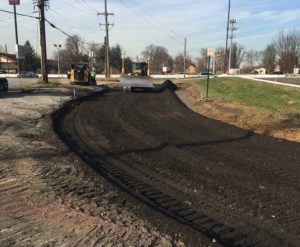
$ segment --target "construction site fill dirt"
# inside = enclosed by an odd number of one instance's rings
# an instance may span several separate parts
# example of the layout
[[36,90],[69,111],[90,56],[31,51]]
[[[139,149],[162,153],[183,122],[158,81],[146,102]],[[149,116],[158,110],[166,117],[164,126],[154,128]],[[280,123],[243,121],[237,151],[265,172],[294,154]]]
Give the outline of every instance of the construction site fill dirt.
[[48,89],[25,93],[11,92],[0,100],[0,246],[219,246],[214,240],[208,239],[199,233],[164,216],[148,208],[99,176],[73,153],[66,146],[53,132],[50,114],[72,98],[72,93],[67,89]]

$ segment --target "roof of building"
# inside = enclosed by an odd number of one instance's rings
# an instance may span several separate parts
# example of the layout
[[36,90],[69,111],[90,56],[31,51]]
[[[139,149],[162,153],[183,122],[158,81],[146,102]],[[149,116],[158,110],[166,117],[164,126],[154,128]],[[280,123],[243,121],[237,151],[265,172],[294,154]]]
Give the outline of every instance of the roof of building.
[[5,57],[6,59],[6,57],[11,60],[16,61],[16,55],[14,54],[8,54],[1,52],[0,51],[0,56],[3,57]]

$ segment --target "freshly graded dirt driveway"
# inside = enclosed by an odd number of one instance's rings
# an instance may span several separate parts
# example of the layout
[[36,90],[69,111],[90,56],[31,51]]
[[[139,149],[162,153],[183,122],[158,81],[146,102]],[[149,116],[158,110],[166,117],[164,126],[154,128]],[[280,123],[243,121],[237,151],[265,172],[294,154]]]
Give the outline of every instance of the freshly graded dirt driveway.
[[[170,89],[160,93],[126,93],[115,91],[89,98],[83,101],[68,105],[56,118],[56,130],[73,151],[86,161],[98,172],[150,206],[189,227],[183,235],[188,235],[191,228],[216,240],[224,246],[300,246],[300,144],[256,134],[219,121],[215,121],[193,112],[184,105]],[[152,217],[145,212],[145,217]]]
[[[44,90],[32,90],[25,93],[11,91],[4,97],[0,97],[0,243],[0,247],[37,247],[62,246],[66,247],[119,246],[218,246],[209,239],[195,231],[190,231],[186,236],[186,227],[165,217],[143,205],[98,175],[63,143],[53,131],[51,113],[59,108],[67,101],[71,100],[72,92],[67,89],[46,89]],[[85,90],[75,93],[78,97],[86,94]]]

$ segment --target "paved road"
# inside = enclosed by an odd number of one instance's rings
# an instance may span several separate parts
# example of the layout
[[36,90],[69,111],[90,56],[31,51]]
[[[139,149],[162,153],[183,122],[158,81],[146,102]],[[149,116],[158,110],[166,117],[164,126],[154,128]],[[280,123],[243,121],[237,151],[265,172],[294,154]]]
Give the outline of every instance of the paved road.
[[295,87],[299,87],[300,85],[300,77],[287,77],[289,78],[281,77],[250,77],[250,79],[259,80],[266,82],[268,82],[278,84],[285,85],[283,84],[288,84],[288,86],[292,86],[293,88],[293,84]]
[[267,80],[280,82],[283,83],[298,85],[300,85],[300,78],[298,77],[296,78],[268,78]]
[[213,237],[225,246],[282,246],[289,244],[296,247],[300,240],[300,183],[300,144],[263,136],[206,118],[187,109],[169,89],[161,93],[152,94],[112,92],[88,99],[79,104],[70,104],[67,115],[63,114],[57,123],[57,130],[70,147],[100,173],[116,183],[136,197],[168,215],[197,229],[208,236]]
[[8,78],[8,82],[9,88],[21,88],[27,86],[29,86],[33,84],[38,83],[40,79],[38,78]]

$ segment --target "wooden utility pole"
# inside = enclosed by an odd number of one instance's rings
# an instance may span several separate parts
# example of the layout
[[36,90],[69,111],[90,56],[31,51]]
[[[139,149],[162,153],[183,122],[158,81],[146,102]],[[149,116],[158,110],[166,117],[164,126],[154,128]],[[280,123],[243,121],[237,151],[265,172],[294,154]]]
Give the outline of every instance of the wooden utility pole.
[[108,65],[109,63],[109,59],[108,57],[109,53],[107,53],[107,38],[105,35],[104,40],[104,45],[105,49],[104,53],[105,65],[105,78],[109,78],[109,73],[108,75],[109,71],[109,67]]
[[[231,4],[231,0],[229,0],[228,5],[228,10],[227,23],[226,38],[225,52],[224,63],[224,67],[226,71],[227,65],[227,60],[228,56],[227,52],[228,48],[228,44],[229,28],[230,14]],[[225,70],[224,72],[226,72]]]
[[105,40],[105,74],[106,78],[110,78],[110,65],[109,48],[109,26],[112,25],[108,23],[108,17],[109,15],[113,15],[113,13],[108,13],[107,8],[107,0],[105,0],[104,3],[104,13],[98,13],[98,15],[104,15],[105,19],[105,29],[106,33]]
[[14,13],[14,18],[15,30],[16,46],[16,54],[17,66],[17,70],[19,74],[20,72],[20,68],[19,51],[19,46],[18,33],[17,22],[16,5],[20,5],[20,1],[18,0],[9,0],[9,4],[12,5],[13,5]]
[[5,44],[6,58],[6,66],[7,64],[6,68],[8,74],[10,70],[9,65],[8,56],[7,45]]
[[37,0],[37,7],[39,8],[40,24],[40,37],[41,55],[41,65],[42,79],[43,83],[48,83],[47,61],[46,42],[45,22],[45,5],[47,4],[48,0]]
[[106,78],[110,78],[110,68],[109,64],[110,66],[109,51],[109,36],[108,25],[108,21],[107,4],[107,0],[104,1],[105,5],[105,13],[104,11],[105,16],[105,20],[106,34]]
[[185,36],[184,43],[184,78],[186,78],[186,38]]

